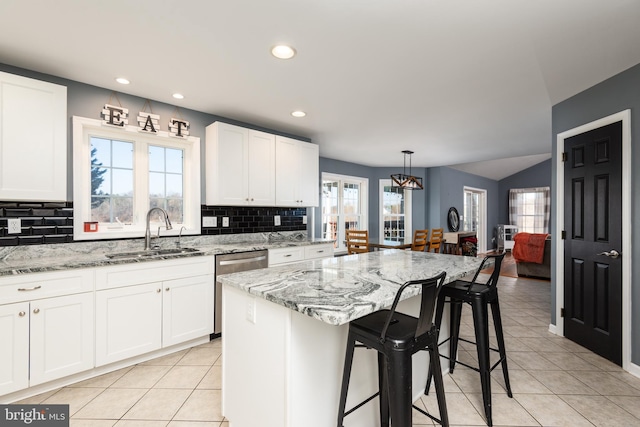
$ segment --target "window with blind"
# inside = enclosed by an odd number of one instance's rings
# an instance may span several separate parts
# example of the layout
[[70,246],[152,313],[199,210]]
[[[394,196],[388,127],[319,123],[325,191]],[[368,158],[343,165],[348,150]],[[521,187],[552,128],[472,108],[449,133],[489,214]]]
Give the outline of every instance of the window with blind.
[[528,188],[510,189],[509,204],[509,216],[510,224],[517,226],[519,232],[538,233],[549,233],[550,203],[550,187],[540,187],[538,188]]

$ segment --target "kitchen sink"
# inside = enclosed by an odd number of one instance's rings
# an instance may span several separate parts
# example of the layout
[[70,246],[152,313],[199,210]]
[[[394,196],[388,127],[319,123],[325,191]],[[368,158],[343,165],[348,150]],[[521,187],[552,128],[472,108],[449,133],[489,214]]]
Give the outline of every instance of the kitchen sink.
[[157,256],[178,255],[199,252],[199,249],[191,248],[169,248],[167,249],[156,249],[135,251],[129,252],[113,253],[105,254],[106,257],[111,259],[130,258],[144,258]]

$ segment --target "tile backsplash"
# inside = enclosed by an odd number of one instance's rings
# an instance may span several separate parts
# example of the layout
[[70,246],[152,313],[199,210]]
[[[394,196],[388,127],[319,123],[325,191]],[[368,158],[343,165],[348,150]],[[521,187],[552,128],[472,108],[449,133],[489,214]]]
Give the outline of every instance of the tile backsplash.
[[[286,231],[303,231],[307,229],[307,225],[303,223],[303,217],[308,214],[306,208],[260,207],[247,206],[245,207],[232,207],[208,206],[202,205],[202,217],[217,217],[217,227],[202,227],[201,235],[213,235],[232,234],[255,233]],[[274,225],[274,219],[276,215],[280,215],[280,226]],[[223,218],[229,218],[229,227],[223,227]]]
[[[6,202],[0,201],[0,247],[9,246],[44,244],[69,243],[73,242],[73,202]],[[306,231],[307,225],[303,223],[303,218],[307,213],[306,208],[260,207],[232,207],[208,206],[202,205],[201,210],[202,216],[217,216],[217,227],[202,227],[201,235],[216,235],[295,231]],[[19,218],[21,222],[21,229],[19,234],[8,234],[8,222],[9,218]],[[280,215],[280,226],[275,226],[274,220],[275,215]],[[229,218],[229,227],[222,227],[224,217]]]
[[[0,246],[10,246],[40,244],[68,243],[73,241],[73,202],[6,202],[0,201]],[[20,233],[10,235],[8,221],[12,218],[19,218],[21,222]]]

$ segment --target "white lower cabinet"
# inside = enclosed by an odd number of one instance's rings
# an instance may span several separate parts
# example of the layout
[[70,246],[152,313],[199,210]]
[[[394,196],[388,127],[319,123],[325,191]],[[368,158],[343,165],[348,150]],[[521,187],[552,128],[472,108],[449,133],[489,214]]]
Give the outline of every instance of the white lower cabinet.
[[0,347],[0,395],[5,394],[28,387],[29,383],[28,375],[29,371],[29,302],[24,302],[0,306],[0,341],[2,344]]
[[194,257],[103,267],[2,277],[0,285],[0,402],[3,396],[79,373],[90,372],[94,368],[208,336],[213,332],[214,312],[214,256],[198,256]]
[[163,331],[162,338],[163,346],[173,345],[209,334],[213,332],[214,310],[214,281],[212,276],[199,276],[164,282],[163,299]]
[[269,267],[279,265],[290,264],[296,262],[308,260],[327,258],[333,257],[333,243],[321,243],[323,244],[318,244],[302,246],[281,248],[273,249],[269,249]]
[[12,392],[89,369],[93,368],[94,340],[93,315],[93,293],[82,293],[0,306],[0,340],[3,344],[0,350],[0,395]]
[[162,283],[151,283],[101,291],[96,292],[96,366],[100,366],[148,352],[161,348],[161,341],[162,333],[160,320],[162,315]]
[[[96,293],[96,366],[100,366],[136,356],[193,339],[205,336],[213,332],[214,304],[214,283],[213,270],[214,262],[212,257],[197,257],[184,261],[164,261],[143,264],[147,274],[141,274],[140,266],[127,266],[107,267],[98,271],[97,281],[99,289]],[[140,283],[158,278],[161,274],[175,279]]]
[[30,384],[31,386],[93,368],[94,342],[94,306],[92,293],[79,294],[39,300],[30,302]]

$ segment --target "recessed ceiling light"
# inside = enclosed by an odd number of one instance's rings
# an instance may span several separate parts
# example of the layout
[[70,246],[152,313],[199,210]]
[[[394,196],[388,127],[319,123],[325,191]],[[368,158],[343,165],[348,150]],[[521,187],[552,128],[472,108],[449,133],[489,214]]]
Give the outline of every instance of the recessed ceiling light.
[[128,79],[121,77],[117,78],[116,77],[116,81],[121,84],[126,85],[130,84],[130,81]]
[[306,116],[306,113],[303,111],[294,111],[290,114],[294,117],[301,118]]
[[173,98],[178,99],[184,99],[184,95],[183,95],[179,93],[175,93],[171,96],[173,96]]
[[288,59],[292,58],[296,55],[296,51],[292,47],[285,45],[275,45],[271,50],[272,55],[280,59]]

